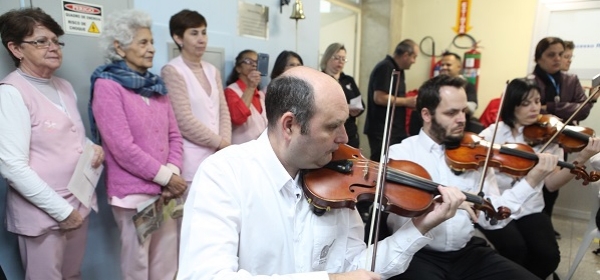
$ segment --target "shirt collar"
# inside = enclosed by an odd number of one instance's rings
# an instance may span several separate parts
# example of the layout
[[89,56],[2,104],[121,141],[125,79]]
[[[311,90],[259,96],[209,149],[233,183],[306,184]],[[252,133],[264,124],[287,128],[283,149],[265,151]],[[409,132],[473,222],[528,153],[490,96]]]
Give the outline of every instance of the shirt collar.
[[397,63],[396,62],[393,58],[392,56],[388,55],[387,54],[386,59],[387,59],[393,63],[395,69],[397,70],[401,70]]
[[443,145],[436,143],[430,136],[425,133],[423,129],[421,129],[417,137],[418,137],[418,143],[426,150],[430,153],[443,153],[445,149]]
[[295,178],[292,178],[277,157],[270,143],[268,133],[268,127],[257,139],[261,152],[262,150],[265,156],[260,158],[261,163],[269,173],[264,175],[270,177],[273,183],[272,185],[280,192],[291,180],[295,185]]

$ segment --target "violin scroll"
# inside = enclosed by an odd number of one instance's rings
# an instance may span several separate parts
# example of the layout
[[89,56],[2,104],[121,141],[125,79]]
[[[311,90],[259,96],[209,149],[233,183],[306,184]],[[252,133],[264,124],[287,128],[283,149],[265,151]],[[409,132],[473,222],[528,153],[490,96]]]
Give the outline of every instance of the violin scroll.
[[576,167],[572,169],[571,169],[570,173],[576,175],[575,179],[577,180],[582,179],[583,181],[582,185],[588,185],[590,181],[591,182],[595,182],[599,180],[600,180],[600,174],[596,171],[592,171],[588,174],[585,169],[586,167],[583,165],[578,164],[576,161],[572,164]]
[[509,208],[502,206],[498,207],[496,211],[493,206],[489,200],[482,198],[481,197],[482,203],[478,204],[473,204],[472,208],[475,210],[483,211],[485,215],[486,220],[490,221],[490,225],[496,225],[498,220],[503,220],[507,218],[511,215],[511,211]]

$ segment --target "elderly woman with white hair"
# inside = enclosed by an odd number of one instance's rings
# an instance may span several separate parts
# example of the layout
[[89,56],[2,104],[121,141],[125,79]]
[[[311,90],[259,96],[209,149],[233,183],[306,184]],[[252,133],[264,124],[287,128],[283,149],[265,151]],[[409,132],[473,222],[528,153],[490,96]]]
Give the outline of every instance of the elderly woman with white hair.
[[91,77],[92,89],[90,100],[91,106],[92,126],[97,128],[103,147],[106,151],[107,189],[110,204],[121,235],[121,266],[123,279],[173,279],[176,273],[178,261],[177,234],[177,222],[170,218],[165,219],[162,224],[145,239],[138,239],[133,219],[139,205],[157,197],[165,202],[172,198],[180,197],[186,189],[186,183],[180,176],[182,160],[182,139],[162,78],[148,71],[152,66],[155,51],[151,29],[151,19],[147,14],[134,10],[125,10],[113,14],[107,19],[101,40],[108,63],[97,68]]

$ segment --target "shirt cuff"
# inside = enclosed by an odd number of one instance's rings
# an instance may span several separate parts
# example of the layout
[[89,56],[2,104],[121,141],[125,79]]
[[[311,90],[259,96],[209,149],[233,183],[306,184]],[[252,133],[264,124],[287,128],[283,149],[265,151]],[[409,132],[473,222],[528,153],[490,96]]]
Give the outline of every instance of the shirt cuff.
[[171,163],[167,163],[167,165],[166,165],[172,172],[173,173],[177,175],[180,175],[181,173],[180,169],[175,165]]
[[424,235],[418,230],[411,219],[407,222],[392,235],[393,240],[407,255],[411,256],[420,250],[428,244],[433,240],[432,236],[428,232]]
[[162,186],[166,186],[169,182],[173,174],[172,170],[169,167],[162,165],[153,180],[153,182],[154,182]]
[[69,204],[69,203],[65,201],[66,205],[64,205],[62,210],[58,213],[57,213],[55,217],[53,217],[56,221],[61,222],[67,219],[69,215],[73,212],[74,208],[74,207]]
[[543,187],[543,184],[539,184],[539,186],[533,187],[523,178],[523,179],[518,181],[512,188],[511,190],[513,193],[515,198],[517,198],[521,199],[520,203],[522,204],[529,199],[538,191],[537,188]]

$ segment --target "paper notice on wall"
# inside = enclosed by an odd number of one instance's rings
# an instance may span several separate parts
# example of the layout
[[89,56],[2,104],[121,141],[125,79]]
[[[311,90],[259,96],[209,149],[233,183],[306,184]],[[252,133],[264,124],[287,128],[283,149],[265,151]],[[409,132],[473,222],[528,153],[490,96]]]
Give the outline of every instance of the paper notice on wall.
[[65,33],[70,34],[90,36],[100,36],[103,29],[103,8],[101,5],[72,1],[66,1],[62,0],[63,26]]

